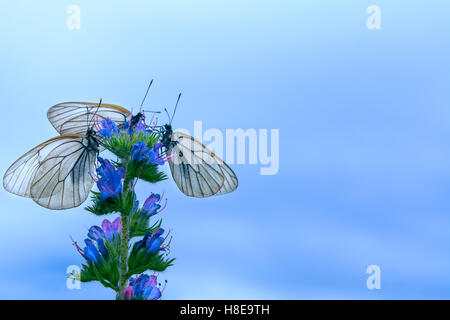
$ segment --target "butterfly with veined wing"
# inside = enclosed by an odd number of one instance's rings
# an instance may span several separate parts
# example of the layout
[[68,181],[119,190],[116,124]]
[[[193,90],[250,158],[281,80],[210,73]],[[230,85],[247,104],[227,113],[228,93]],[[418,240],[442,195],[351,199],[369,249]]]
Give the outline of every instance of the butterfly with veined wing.
[[61,135],[43,142],[26,153],[10,166],[3,177],[3,185],[6,190],[19,196],[30,197],[38,204],[47,208],[57,210],[73,208],[82,204],[87,198],[94,182],[91,176],[95,171],[95,165],[102,137],[97,133],[93,124],[98,119],[111,118],[120,128],[131,115],[131,112],[119,106],[107,104],[102,105],[100,100],[100,104],[77,102],[69,102],[58,104],[50,108],[47,115],[51,123]]
[[234,191],[238,186],[238,180],[232,169],[221,159],[199,141],[190,135],[177,131],[173,131],[171,124],[177,108],[181,96],[180,92],[172,116],[168,115],[169,119],[169,124],[164,125],[160,131],[161,137],[161,141],[167,152],[171,153],[171,160],[169,163],[172,175],[178,187],[185,195],[200,198],[224,194]]

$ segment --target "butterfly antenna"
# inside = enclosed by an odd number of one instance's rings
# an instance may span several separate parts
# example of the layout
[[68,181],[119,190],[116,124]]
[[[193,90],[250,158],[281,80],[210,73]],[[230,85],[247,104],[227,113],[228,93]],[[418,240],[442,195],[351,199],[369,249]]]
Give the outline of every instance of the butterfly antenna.
[[166,113],[168,117],[169,121],[170,124],[171,122],[171,118],[166,108],[164,108],[164,110]]
[[179,102],[181,97],[181,93],[179,93],[176,104],[175,105],[173,113],[171,118],[170,119],[170,123],[169,123],[170,125],[172,121],[176,112],[178,105]]
[[[97,113],[100,107],[102,102],[102,98],[101,97],[98,105],[93,115],[89,124],[91,124],[94,120]],[[93,127],[93,123],[91,127],[92,129]]]
[[158,113],[158,114],[162,112],[160,111],[146,110],[142,110],[142,112],[147,113]]
[[148,94],[149,90],[152,85],[153,81],[153,79],[152,79],[149,84],[146,91],[145,95],[141,103],[139,113],[142,109],[142,107]]

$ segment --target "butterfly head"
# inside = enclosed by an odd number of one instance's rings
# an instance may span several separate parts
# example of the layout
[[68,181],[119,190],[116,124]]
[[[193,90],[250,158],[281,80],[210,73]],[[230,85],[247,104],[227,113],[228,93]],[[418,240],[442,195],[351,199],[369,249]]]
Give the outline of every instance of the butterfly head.
[[131,118],[130,123],[131,127],[134,127],[140,120],[143,116],[143,114],[144,113],[140,112],[138,113]]
[[169,124],[165,124],[162,129],[161,132],[161,142],[166,149],[167,150],[169,150],[173,148],[174,141],[173,143],[172,139],[172,135],[173,131],[171,125]]
[[86,132],[86,136],[90,136],[95,135],[95,132],[93,128],[91,127],[89,128],[88,128]]
[[172,140],[172,136],[173,132],[171,125],[173,119],[176,112],[179,101],[181,97],[181,93],[179,93],[175,106],[172,116],[170,116],[166,108],[164,108],[164,109],[167,114],[169,121],[169,123],[164,125],[162,128],[161,133],[161,142],[166,149],[167,150],[171,150],[175,146],[177,142]]
[[87,142],[87,148],[91,150],[95,150],[98,151],[99,142],[96,136],[97,136],[97,134],[93,128],[89,128],[86,132],[86,134],[85,138]]

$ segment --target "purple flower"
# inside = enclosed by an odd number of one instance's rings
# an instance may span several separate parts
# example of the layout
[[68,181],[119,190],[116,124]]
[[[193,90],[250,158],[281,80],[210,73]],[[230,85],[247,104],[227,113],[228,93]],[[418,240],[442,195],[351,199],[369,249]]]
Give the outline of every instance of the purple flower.
[[135,132],[142,132],[146,130],[145,118],[144,117],[140,117],[136,124],[134,128],[135,130]]
[[131,153],[132,160],[135,162],[137,162],[148,159],[150,150],[145,142],[140,141],[133,145]]
[[121,180],[124,175],[124,168],[120,167],[117,171],[114,166],[107,160],[105,160],[100,157],[98,157],[101,166],[97,168],[97,173],[100,177],[97,182],[97,185],[100,191],[100,200],[104,200],[111,197],[116,197],[121,193],[122,189],[122,185]]
[[159,203],[160,199],[161,198],[159,194],[154,194],[152,193],[145,201],[143,205],[143,213],[148,217],[152,216],[158,213],[158,210],[162,207]]
[[103,220],[102,224],[102,228],[104,231],[105,238],[109,240],[113,240],[120,233],[122,225],[121,222],[121,217],[117,217],[112,223],[108,220],[107,219]]
[[165,161],[165,157],[162,155],[160,155],[160,149],[163,145],[163,144],[159,142],[158,144],[157,142],[149,152],[148,159],[148,164],[153,163],[160,165],[163,165]]
[[88,237],[98,242],[98,239],[107,239],[108,241],[112,241],[119,233],[120,235],[121,227],[121,217],[117,217],[113,222],[108,221],[110,220],[104,219],[102,223],[102,227],[97,226],[95,225],[89,228]]
[[129,286],[126,286],[124,290],[124,294],[123,296],[124,300],[130,300],[132,299],[134,294],[133,292],[133,288],[130,284]]
[[158,300],[161,296],[161,291],[157,285],[157,278],[155,275],[149,276],[145,274],[141,274],[140,276],[135,278],[130,279],[130,285],[133,289],[133,297],[137,299],[154,300]]
[[118,129],[116,124],[109,118],[106,119],[101,121],[101,129],[98,131],[100,135],[104,136],[104,137],[110,139],[112,134],[118,134]]

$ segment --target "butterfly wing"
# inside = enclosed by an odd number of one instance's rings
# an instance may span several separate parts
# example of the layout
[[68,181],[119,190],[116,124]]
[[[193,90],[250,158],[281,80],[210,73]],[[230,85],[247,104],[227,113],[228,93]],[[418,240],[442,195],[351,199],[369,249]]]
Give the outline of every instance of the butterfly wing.
[[78,206],[84,202],[88,196],[94,182],[90,175],[95,173],[95,164],[97,151],[87,147],[87,141],[83,136],[77,135],[62,135],[58,141],[40,164],[32,180],[31,184],[30,193],[33,200],[38,204],[47,208],[57,210],[73,208]]
[[[230,167],[219,158],[219,159],[223,163],[219,166],[222,171],[222,173],[224,177],[224,182],[221,188],[215,195],[219,195],[229,193],[235,190],[238,186],[238,180],[236,175]],[[217,155],[216,158],[218,158]]]
[[233,171],[218,157],[200,142],[194,138],[186,134],[179,132],[172,133],[172,141],[177,141],[172,150],[172,159],[169,163],[172,175],[178,187],[184,194],[194,197],[207,197],[218,194],[222,194],[233,191],[237,186],[237,179]]
[[47,117],[57,131],[61,134],[79,134],[84,135],[88,129],[92,126],[96,118],[100,120],[109,118],[120,127],[131,115],[131,112],[126,109],[116,105],[108,104],[102,104],[86,102],[63,102],[52,107],[48,110]]
[[46,141],[35,147],[26,153],[13,163],[7,170],[3,178],[3,186],[7,191],[20,196],[30,197],[30,189],[32,180],[37,170],[41,163],[50,151],[61,141],[60,136]]

